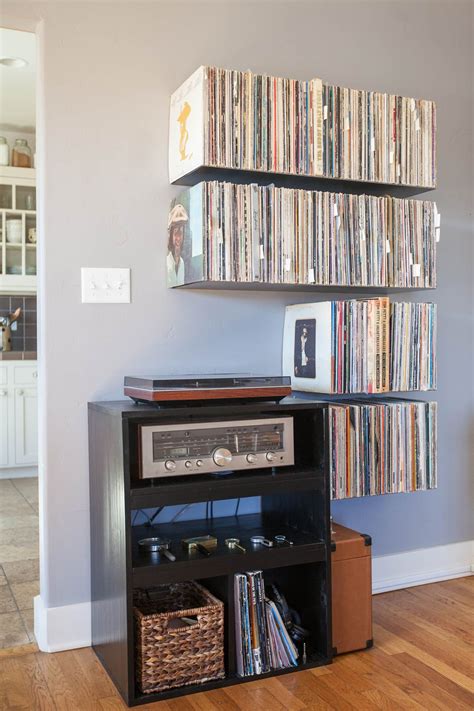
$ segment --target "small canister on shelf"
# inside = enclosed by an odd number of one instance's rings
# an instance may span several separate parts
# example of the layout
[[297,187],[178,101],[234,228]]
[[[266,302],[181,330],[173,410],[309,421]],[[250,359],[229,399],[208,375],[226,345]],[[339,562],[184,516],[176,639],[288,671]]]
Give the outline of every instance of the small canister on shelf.
[[0,136],[0,166],[9,166],[9,149],[7,141],[5,137]]
[[16,139],[14,146],[12,150],[12,166],[16,167],[31,168],[32,166],[32,155],[31,150],[26,139]]

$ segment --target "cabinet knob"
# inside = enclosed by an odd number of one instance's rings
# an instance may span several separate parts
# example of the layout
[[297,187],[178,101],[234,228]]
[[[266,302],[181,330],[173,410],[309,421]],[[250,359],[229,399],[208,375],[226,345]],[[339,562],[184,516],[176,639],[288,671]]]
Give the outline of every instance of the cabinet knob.
[[38,371],[34,371],[32,375],[35,380],[38,377],[37,372]]
[[20,391],[17,391],[18,396],[22,396],[24,395],[24,391],[22,390],[18,390]]
[[0,396],[3,397],[7,396],[7,392],[6,390],[2,390],[1,392],[0,390]]

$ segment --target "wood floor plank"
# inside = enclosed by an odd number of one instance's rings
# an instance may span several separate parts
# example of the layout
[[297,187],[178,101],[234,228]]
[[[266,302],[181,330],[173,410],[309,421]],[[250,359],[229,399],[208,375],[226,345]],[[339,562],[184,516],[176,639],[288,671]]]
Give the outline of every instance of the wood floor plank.
[[423,708],[442,711],[452,711],[452,705],[447,705],[437,697],[433,697],[430,692],[430,688],[425,679],[421,678],[424,683],[421,683],[416,674],[407,669],[403,663],[398,659],[398,655],[389,656],[374,649],[370,656],[377,662],[377,672],[384,680],[389,679],[395,687],[403,691],[405,695],[415,701]]
[[[77,661],[79,656],[92,653],[91,649],[82,649],[69,652],[62,652],[54,654],[58,665],[78,708],[82,711],[83,708],[94,708],[97,704],[101,697],[97,695],[96,690],[97,678],[88,678]],[[104,693],[103,698],[110,696],[110,693]]]
[[[382,596],[380,602],[406,606],[410,609],[419,608],[423,608],[425,614],[433,610],[439,614],[438,621],[442,624],[448,624],[459,619],[465,624],[474,618],[473,606],[474,602],[474,594],[470,596],[469,601],[461,600],[451,596],[446,593],[436,589],[428,591],[423,589],[432,586],[419,586],[421,587],[397,591],[396,595],[390,594]],[[454,615],[445,615],[447,606]]]
[[81,650],[73,650],[74,658],[83,675],[87,679],[88,683],[92,688],[94,697],[98,699],[107,698],[113,695],[116,690],[114,685],[95,653],[91,648],[86,648]]
[[[430,638],[435,637],[450,649],[455,650],[456,654],[466,655],[468,659],[472,658],[474,647],[473,626],[474,618],[471,614],[471,619],[461,617],[457,611],[455,615],[446,616],[445,621],[441,622],[438,608],[425,609],[427,606],[422,603],[413,602],[410,598],[402,598],[396,601],[392,600],[385,602],[383,610],[386,615],[389,610],[389,618],[404,621],[415,628],[420,627],[428,633]],[[379,617],[383,625],[383,616]]]
[[306,705],[289,692],[287,688],[280,683],[276,677],[272,677],[265,680],[264,682],[266,687],[272,695],[274,697],[284,704],[286,711],[302,711],[307,708]]
[[[317,681],[314,677],[310,682],[306,680],[298,682],[297,675],[291,674],[292,675],[278,677],[275,681],[278,686],[284,689],[285,693],[290,695],[297,703],[302,704],[304,709],[309,709],[314,707],[321,711],[333,711],[336,707],[332,704],[327,703],[323,698],[319,696],[315,690],[315,682],[317,685]],[[310,672],[303,672],[302,675],[307,676]],[[278,697],[283,699],[283,696]]]
[[454,614],[445,615],[446,609],[446,605],[440,600],[431,595],[429,605],[426,604],[426,600],[415,592],[411,592],[417,589],[411,589],[399,592],[404,594],[398,596],[390,601],[399,609],[409,610],[411,614],[415,614],[422,620],[430,623],[454,637],[457,644],[461,640],[465,645],[474,646],[474,597],[473,600],[473,606],[464,614],[457,604]]
[[474,692],[474,682],[472,678],[459,672],[454,668],[428,653],[424,649],[420,648],[378,625],[374,625],[376,633],[380,637],[385,639],[386,646],[390,646],[393,650],[392,654],[406,652],[415,658],[423,662],[470,692]]
[[369,679],[362,675],[353,671],[347,662],[349,655],[343,655],[339,657],[336,657],[331,667],[331,679],[335,678],[340,680],[352,690],[362,693],[363,692],[374,688],[373,684]]
[[450,585],[446,586],[443,582],[430,585],[419,586],[412,589],[419,598],[428,602],[434,599],[438,600],[448,607],[455,609],[456,611],[460,609],[467,613],[472,612],[472,603],[474,596],[473,588],[471,586],[461,587],[455,587],[454,583],[458,581],[449,581]]
[[[353,655],[345,655],[345,663],[357,673],[364,676],[380,692],[389,699],[392,706],[397,711],[405,710],[408,711],[420,711],[423,707],[413,696],[402,688],[396,679],[392,679],[391,675],[381,673],[380,667],[373,649],[365,653],[360,653]],[[368,692],[363,692],[364,696],[368,696]],[[391,655],[386,655],[389,660]]]
[[240,684],[233,686],[225,687],[225,693],[236,705],[238,709],[243,709],[248,708],[254,711],[268,711],[270,708],[275,711],[286,711],[285,706],[262,685],[259,685],[259,682],[252,682],[248,684]]
[[287,675],[279,677],[279,682],[289,690],[293,694],[307,705],[317,701],[326,703],[329,708],[337,709],[335,711],[350,711],[355,708],[351,702],[347,700],[336,690],[331,687],[329,692],[327,687],[320,683],[326,678],[331,678],[332,675],[321,676],[316,678],[313,674],[304,673]]
[[0,692],[1,711],[56,711],[56,706],[47,686],[46,681],[39,666],[36,653],[19,657],[8,658],[1,664],[0,677],[0,688],[4,689],[4,693]]
[[474,593],[474,576],[470,575],[446,581],[442,581],[439,585],[441,591],[447,590],[448,591],[457,591],[462,594],[463,593],[472,596]]
[[390,608],[390,615],[384,618],[383,625],[385,628],[408,642],[425,651],[464,675],[469,676],[472,672],[472,656],[462,652],[459,648],[455,649],[439,643],[436,636],[426,630],[421,629],[417,623],[409,622],[402,614],[397,612]]
[[65,676],[61,667],[55,654],[38,654],[38,663],[46,680],[49,690],[55,701],[57,711],[81,711],[81,707],[78,704],[74,691],[70,685],[70,680]]
[[397,702],[393,701],[391,698],[381,691],[375,688],[362,692],[362,695],[377,705],[377,708],[383,711],[399,711],[400,707]]
[[225,693],[223,689],[216,689],[206,693],[206,692],[190,695],[189,698],[191,705],[195,711],[216,711],[216,709],[224,708],[228,711],[239,711],[238,707]]
[[328,696],[325,698],[329,698],[336,693],[353,707],[359,711],[377,711],[377,706],[367,697],[363,696],[361,690],[356,689],[351,686],[350,682],[339,676],[333,673],[329,676],[321,677],[318,681],[321,695],[321,688],[326,689]]
[[[190,698],[181,697],[177,698],[170,699],[166,701],[166,708],[170,711],[193,711],[193,707]],[[157,711],[165,711],[165,707],[161,707],[157,704]]]
[[100,699],[98,703],[100,711],[123,711],[128,708],[120,698],[116,696],[114,696]]
[[474,706],[474,694],[466,690],[437,671],[410,655],[403,653],[395,656],[404,662],[408,667],[427,679],[430,684],[449,693],[453,698],[453,705],[456,709],[460,709],[464,708],[473,710]]
[[[375,645],[373,649],[337,657],[332,665],[235,686],[150,704],[142,707],[148,711],[350,711],[470,711],[474,708],[473,651],[474,647],[472,617],[474,580],[460,579],[374,596],[374,633]],[[44,654],[31,647],[0,656],[0,711],[122,711],[127,708],[91,649],[82,649],[54,654]]]

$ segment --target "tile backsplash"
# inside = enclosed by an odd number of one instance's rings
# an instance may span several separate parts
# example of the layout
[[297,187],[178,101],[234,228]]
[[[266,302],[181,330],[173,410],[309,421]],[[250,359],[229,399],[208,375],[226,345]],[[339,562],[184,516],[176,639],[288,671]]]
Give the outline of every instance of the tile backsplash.
[[37,351],[37,300],[36,296],[27,295],[12,295],[10,296],[0,296],[0,318],[6,316],[15,311],[18,307],[22,307],[22,313],[17,322],[17,329],[12,331],[12,351]]

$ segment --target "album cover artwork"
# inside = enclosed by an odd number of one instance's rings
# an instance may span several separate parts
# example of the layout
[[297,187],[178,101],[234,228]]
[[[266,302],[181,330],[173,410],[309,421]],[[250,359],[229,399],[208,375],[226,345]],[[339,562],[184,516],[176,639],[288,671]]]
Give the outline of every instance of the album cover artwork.
[[167,287],[173,287],[201,280],[203,276],[202,203],[202,185],[197,185],[181,193],[171,204],[168,216],[166,269],[167,277]]
[[295,323],[294,360],[294,376],[301,378],[310,378],[314,379],[316,376],[316,364],[315,360],[316,346],[316,319],[297,319]]

